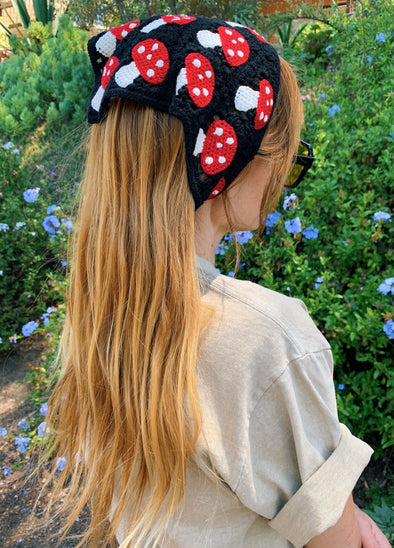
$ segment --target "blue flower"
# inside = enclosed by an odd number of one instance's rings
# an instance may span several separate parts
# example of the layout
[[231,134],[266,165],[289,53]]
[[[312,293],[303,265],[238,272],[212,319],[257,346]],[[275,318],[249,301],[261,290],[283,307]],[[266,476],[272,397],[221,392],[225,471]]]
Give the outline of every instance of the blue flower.
[[46,416],[47,412],[47,402],[46,402],[42,404],[40,408],[40,413],[41,415]]
[[238,231],[234,234],[236,234],[237,241],[241,244],[247,243],[252,237],[253,239],[253,233],[249,231]]
[[344,384],[338,384],[338,389],[340,390],[344,390],[345,387]]
[[331,45],[329,45],[325,48],[327,53],[331,53],[329,52],[333,51],[333,46]]
[[58,206],[54,205],[52,205],[47,207],[47,214],[50,215],[57,209],[58,209]]
[[0,223],[0,231],[6,232],[5,231],[9,230],[9,225],[5,223]]
[[26,223],[24,222],[17,222],[15,225],[15,229],[18,230],[22,228],[26,227]]
[[337,105],[333,105],[328,111],[328,112],[331,117],[334,117],[336,112],[340,112],[341,108]]
[[265,227],[267,234],[270,234],[270,229],[275,226],[275,225],[280,217],[282,216],[280,212],[275,211],[275,212],[268,214],[267,217],[265,225]]
[[24,453],[27,451],[30,440],[28,437],[23,437],[20,435],[16,438],[15,439],[15,444],[22,453]]
[[305,228],[302,234],[303,234],[306,239],[315,239],[317,238],[319,233],[319,229],[312,226]]
[[324,278],[320,277],[319,276],[316,280],[316,282],[314,284],[314,288],[317,289],[321,286],[320,285],[324,280]]
[[56,234],[56,228],[60,227],[60,222],[56,215],[52,215],[45,217],[45,218],[42,224],[42,225],[47,232],[54,235]]
[[286,230],[292,234],[296,234],[300,232],[301,230],[301,222],[298,216],[294,219],[285,221],[285,226]]
[[65,467],[66,463],[67,462],[65,457],[61,457],[63,458],[57,458],[56,464],[57,468],[59,471],[63,471]]
[[382,33],[378,34],[375,38],[375,41],[381,42],[385,42],[386,40],[386,33]]
[[372,61],[372,57],[369,55],[367,55],[366,58],[367,61],[369,66],[371,66]]
[[227,276],[230,277],[234,277],[234,271],[229,271],[231,272],[228,272]]
[[68,266],[67,265],[67,261],[61,261],[61,265],[64,267]]
[[28,429],[29,430],[30,427],[28,423],[25,418],[24,418],[19,421],[17,426],[19,430],[23,430],[25,433]]
[[46,428],[46,422],[44,421],[45,422],[40,423],[37,429],[37,433],[39,436],[43,436],[44,434],[45,433],[45,438],[48,434],[48,431],[45,432],[45,430]]
[[283,205],[283,209],[294,209],[295,207],[295,202],[297,198],[296,194],[294,193],[293,193],[288,196],[285,197]]
[[26,336],[30,336],[39,326],[39,323],[35,321],[30,321],[22,327],[22,335]]
[[391,320],[386,321],[384,325],[383,330],[388,337],[390,339],[394,339],[394,323],[393,319],[389,319]]
[[381,292],[385,295],[387,295],[390,293],[394,295],[394,277],[390,277],[392,278],[388,278],[382,283],[381,283],[377,290],[377,291]]
[[25,191],[23,195],[26,202],[31,203],[35,202],[38,198],[38,194],[39,190],[38,188],[34,189],[29,189]]
[[389,213],[381,211],[379,211],[375,213],[373,218],[375,222],[382,221],[387,221],[391,222],[391,216]]
[[323,93],[319,93],[319,98],[325,98],[325,94]]
[[14,147],[14,144],[10,141],[8,142],[3,145],[2,146],[3,149],[8,150],[9,150]]
[[11,476],[11,472],[10,468],[6,465],[5,465],[2,467],[4,476],[7,477]]
[[0,436],[5,436],[7,435],[7,431],[6,428],[2,427],[0,427]]
[[70,233],[74,231],[75,229],[71,220],[69,219],[71,218],[66,218],[68,219],[61,219],[62,225],[64,225],[66,229],[66,232]]

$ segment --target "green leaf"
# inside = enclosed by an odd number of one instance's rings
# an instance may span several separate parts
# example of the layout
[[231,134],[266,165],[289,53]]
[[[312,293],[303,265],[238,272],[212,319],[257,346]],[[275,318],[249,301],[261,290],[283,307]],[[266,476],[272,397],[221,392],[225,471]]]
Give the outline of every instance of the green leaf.
[[26,31],[30,24],[30,17],[27,9],[24,0],[11,0],[14,8],[18,15],[19,19],[23,26]]

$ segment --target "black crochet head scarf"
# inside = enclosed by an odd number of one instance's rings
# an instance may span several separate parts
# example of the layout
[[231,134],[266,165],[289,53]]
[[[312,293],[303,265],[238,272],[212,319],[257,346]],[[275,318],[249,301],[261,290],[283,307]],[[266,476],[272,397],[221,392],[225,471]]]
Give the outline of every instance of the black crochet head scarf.
[[254,157],[260,145],[277,98],[280,80],[280,63],[275,48],[255,31],[239,24],[200,17],[177,15],[162,15],[128,23],[101,33],[89,40],[88,50],[95,74],[95,82],[88,110],[88,120],[91,124],[100,122],[108,107],[108,99],[114,96],[127,98],[169,113],[181,120],[184,130],[189,183],[197,208],[206,200],[219,195]]

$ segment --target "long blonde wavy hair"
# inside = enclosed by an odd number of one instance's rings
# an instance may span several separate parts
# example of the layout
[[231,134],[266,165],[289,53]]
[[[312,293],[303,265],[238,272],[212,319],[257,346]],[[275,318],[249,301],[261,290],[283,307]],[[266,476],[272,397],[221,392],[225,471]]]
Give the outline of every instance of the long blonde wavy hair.
[[[68,487],[62,510],[67,514],[66,533],[86,505],[90,504],[91,522],[78,547],[86,543],[95,548],[102,541],[113,546],[116,530],[127,507],[132,507],[128,540],[134,546],[147,546],[163,530],[182,500],[186,478],[186,463],[201,432],[201,415],[195,379],[195,369],[199,340],[211,314],[201,303],[194,242],[195,205],[188,186],[182,123],[171,115],[122,99],[113,99],[105,120],[91,128],[75,241],[73,247],[66,319],[59,354],[62,371],[49,401],[47,423],[51,432],[45,453],[49,456],[67,457],[67,462],[54,487],[53,500],[60,493],[67,479]],[[273,160],[275,168],[262,203],[262,218],[280,193],[299,139],[302,116],[301,100],[293,71],[282,59],[281,84],[276,106],[260,150]],[[111,509],[115,490],[119,497]]]

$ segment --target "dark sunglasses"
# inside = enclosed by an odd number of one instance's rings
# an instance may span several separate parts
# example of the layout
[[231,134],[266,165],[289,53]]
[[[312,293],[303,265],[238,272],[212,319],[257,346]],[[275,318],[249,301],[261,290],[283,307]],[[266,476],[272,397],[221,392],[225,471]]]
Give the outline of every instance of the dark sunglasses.
[[[294,188],[299,185],[305,175],[311,166],[314,160],[313,151],[312,146],[308,143],[301,140],[299,145],[297,154],[293,156],[293,163],[288,175],[284,186],[287,188]],[[266,156],[258,150],[257,155],[262,156]]]

